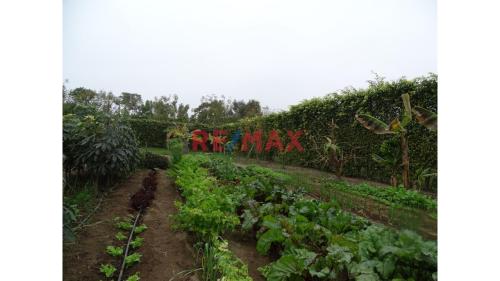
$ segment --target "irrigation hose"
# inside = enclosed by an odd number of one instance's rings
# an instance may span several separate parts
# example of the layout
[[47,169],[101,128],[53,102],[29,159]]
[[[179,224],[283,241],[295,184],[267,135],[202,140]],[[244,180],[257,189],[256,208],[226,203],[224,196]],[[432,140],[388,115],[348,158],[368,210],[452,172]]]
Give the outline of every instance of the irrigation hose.
[[138,213],[135,219],[133,226],[129,235],[128,241],[126,247],[124,254],[122,263],[119,275],[117,281],[121,281],[124,273],[126,257],[127,257],[131,241],[135,231],[136,226],[140,217],[142,213],[143,209],[141,208]]

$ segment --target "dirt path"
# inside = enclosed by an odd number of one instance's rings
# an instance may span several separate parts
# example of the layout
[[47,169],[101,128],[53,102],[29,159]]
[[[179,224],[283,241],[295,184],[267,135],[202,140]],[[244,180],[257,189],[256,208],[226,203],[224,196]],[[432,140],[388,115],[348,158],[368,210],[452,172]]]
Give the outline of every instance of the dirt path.
[[255,281],[265,281],[265,279],[258,270],[258,268],[266,265],[272,262],[271,258],[267,256],[263,256],[258,253],[256,249],[256,241],[241,233],[236,232],[226,236],[225,238],[229,241],[229,249],[248,266],[248,271],[251,278]]
[[[171,227],[172,219],[168,216],[175,213],[174,200],[181,200],[179,195],[163,171],[159,171],[158,176],[159,183],[153,203],[146,212],[142,220],[149,228],[141,236],[145,238],[144,245],[137,251],[143,255],[141,263],[131,268],[131,273],[139,271],[141,280],[152,281],[158,280],[167,281],[178,272],[195,268],[193,251],[184,232],[174,232]],[[85,228],[78,236],[76,243],[64,246],[63,261],[63,276],[65,281],[85,281],[104,280],[98,269],[101,263],[106,263],[114,261],[105,252],[105,246],[116,244],[114,237],[117,231],[113,224],[113,217],[128,215],[128,205],[130,196],[140,188],[143,177],[147,174],[147,170],[141,170],[133,175],[126,181],[118,186],[104,201],[101,208],[97,212],[92,219],[92,225]]]

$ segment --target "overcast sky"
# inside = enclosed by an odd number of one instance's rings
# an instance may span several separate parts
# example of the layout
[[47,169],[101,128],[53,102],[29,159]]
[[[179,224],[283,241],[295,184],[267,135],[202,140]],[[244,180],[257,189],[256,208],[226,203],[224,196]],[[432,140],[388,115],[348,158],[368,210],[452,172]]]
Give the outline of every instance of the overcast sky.
[[188,103],[193,107],[199,104],[201,96],[211,94],[246,100],[253,98],[273,109],[284,109],[305,99],[322,96],[348,86],[366,87],[366,81],[374,78],[373,72],[392,80],[404,76],[411,78],[432,72],[436,73],[436,2],[431,0],[346,0],[342,1],[208,0],[149,1],[145,0],[64,0],[64,53],[63,78],[69,80],[66,87],[73,88],[82,86],[93,89],[111,91],[117,96],[123,91],[141,94],[145,100],[161,95],[178,94],[181,102]]

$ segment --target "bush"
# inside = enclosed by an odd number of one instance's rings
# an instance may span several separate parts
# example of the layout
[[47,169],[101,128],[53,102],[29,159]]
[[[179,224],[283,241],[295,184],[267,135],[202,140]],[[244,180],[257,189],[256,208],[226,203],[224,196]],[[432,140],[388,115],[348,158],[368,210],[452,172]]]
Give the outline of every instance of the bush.
[[128,120],[128,123],[136,135],[140,145],[148,147],[166,147],[166,130],[174,125],[172,123],[149,119],[132,118]]
[[83,176],[84,178],[98,183],[100,187],[107,186],[120,177],[127,175],[135,169],[140,160],[138,143],[132,130],[123,122],[118,118],[105,115],[89,115],[82,117],[70,114],[64,116],[63,123],[63,163],[66,179],[72,176]]
[[172,157],[172,161],[174,165],[175,164],[179,162],[182,156],[184,148],[184,143],[182,140],[178,139],[174,139],[169,142],[169,153]]
[[148,152],[145,152],[143,156],[142,155],[142,159],[141,163],[142,167],[151,169],[154,168],[167,169],[169,165],[169,161],[168,157]]

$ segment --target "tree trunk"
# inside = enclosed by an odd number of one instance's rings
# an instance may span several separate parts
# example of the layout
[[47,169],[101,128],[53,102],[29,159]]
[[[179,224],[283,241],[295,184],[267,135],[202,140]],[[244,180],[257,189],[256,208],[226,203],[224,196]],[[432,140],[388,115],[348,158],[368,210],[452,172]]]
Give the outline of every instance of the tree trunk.
[[405,133],[402,133],[400,138],[401,138],[402,159],[403,171],[402,178],[404,187],[406,188],[410,188],[410,173],[409,160],[408,141]]
[[339,180],[340,179],[342,178],[343,170],[343,162],[341,162],[337,164],[336,169],[336,176]]
[[391,185],[391,186],[396,187],[397,187],[397,180],[396,176],[392,175],[391,176],[391,181],[390,179]]

